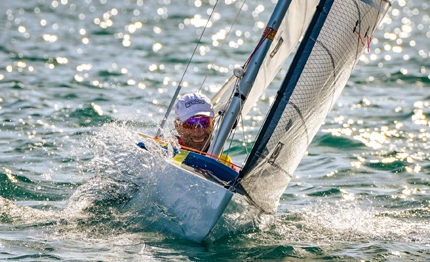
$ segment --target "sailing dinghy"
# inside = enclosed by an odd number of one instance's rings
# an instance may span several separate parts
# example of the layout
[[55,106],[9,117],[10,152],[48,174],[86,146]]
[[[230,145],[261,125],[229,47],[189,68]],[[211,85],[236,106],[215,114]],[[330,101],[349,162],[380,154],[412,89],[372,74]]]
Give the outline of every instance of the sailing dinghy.
[[[195,152],[186,148],[174,148],[173,159],[166,159],[164,172],[157,177],[152,191],[136,195],[124,207],[145,218],[145,223],[157,230],[196,242],[202,242],[218,221],[234,195],[245,198],[263,213],[275,214],[281,197],[302,157],[345,85],[364,50],[370,46],[372,36],[384,17],[392,2],[391,0],[279,0],[268,23],[259,43],[242,68],[235,70],[235,74],[212,99],[219,114],[217,125],[208,153]],[[219,158],[238,121],[242,120],[274,78],[301,37],[303,38],[268,114],[242,169],[238,172],[223,163]],[[161,126],[163,126],[181,88],[178,88]],[[170,146],[168,142],[162,142],[157,133],[156,139],[165,150]],[[137,146],[147,150],[145,143],[141,142]],[[142,202],[151,205],[143,207]]]

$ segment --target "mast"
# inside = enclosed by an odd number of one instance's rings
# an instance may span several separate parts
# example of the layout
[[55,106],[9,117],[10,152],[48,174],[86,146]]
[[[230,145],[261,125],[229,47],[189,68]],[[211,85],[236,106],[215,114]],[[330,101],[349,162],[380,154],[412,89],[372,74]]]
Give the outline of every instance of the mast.
[[223,147],[229,136],[231,131],[237,120],[243,105],[246,99],[249,94],[265,57],[284,17],[292,1],[293,0],[279,0],[273,12],[261,39],[249,62],[249,65],[235,93],[230,106],[225,113],[224,119],[215,136],[215,139],[208,152],[212,155],[218,156],[222,153]]

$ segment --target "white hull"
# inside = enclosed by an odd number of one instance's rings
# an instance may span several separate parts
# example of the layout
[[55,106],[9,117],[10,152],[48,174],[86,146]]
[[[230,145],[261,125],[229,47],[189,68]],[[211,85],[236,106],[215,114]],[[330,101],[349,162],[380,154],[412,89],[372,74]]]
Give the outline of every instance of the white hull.
[[152,183],[144,186],[138,192],[123,208],[123,211],[132,212],[134,217],[147,228],[159,231],[196,242],[202,242],[215,225],[231,200],[233,193],[221,186],[204,178],[196,173],[184,169],[171,162],[164,161],[166,165],[163,172],[154,177]]

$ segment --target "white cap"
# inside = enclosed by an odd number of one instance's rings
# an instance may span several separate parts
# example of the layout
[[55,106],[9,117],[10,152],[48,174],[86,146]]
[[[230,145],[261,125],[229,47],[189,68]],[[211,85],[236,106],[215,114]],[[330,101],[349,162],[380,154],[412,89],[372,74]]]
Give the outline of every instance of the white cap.
[[214,112],[213,107],[209,98],[203,94],[197,93],[189,93],[191,94],[186,94],[179,98],[175,108],[175,118],[181,120],[179,121],[184,121],[196,115],[201,115],[208,116],[212,118],[214,117]]

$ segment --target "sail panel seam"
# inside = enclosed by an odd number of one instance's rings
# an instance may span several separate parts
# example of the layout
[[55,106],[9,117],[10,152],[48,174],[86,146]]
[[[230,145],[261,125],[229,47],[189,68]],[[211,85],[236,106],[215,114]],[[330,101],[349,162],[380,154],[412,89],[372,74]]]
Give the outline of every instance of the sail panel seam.
[[[327,53],[329,56],[332,63],[333,70],[333,74],[334,82],[332,86],[335,86],[337,82],[336,67],[335,62],[333,56],[333,55],[327,47],[321,41],[317,40],[316,39],[316,43],[320,45]],[[328,115],[328,114],[334,103],[335,89],[333,89],[330,105],[330,107],[328,107],[328,111],[326,115]]]
[[299,108],[294,102],[290,101],[288,101],[289,106],[290,104],[295,109],[303,123],[303,126],[305,130],[307,141],[307,145],[311,144],[310,143],[308,130],[306,124],[306,122]]

